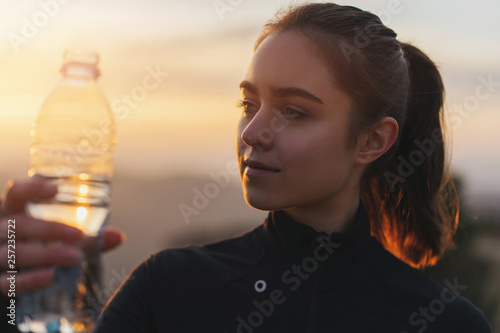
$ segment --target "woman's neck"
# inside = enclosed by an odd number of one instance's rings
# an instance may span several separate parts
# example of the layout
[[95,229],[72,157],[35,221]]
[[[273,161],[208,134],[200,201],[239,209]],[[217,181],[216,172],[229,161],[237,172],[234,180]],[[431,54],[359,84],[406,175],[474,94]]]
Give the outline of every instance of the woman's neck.
[[308,206],[291,208],[291,209],[284,210],[287,215],[296,221],[310,226],[319,232],[324,232],[328,234],[335,232],[343,232],[348,226],[354,222],[358,210],[360,199],[358,192],[358,195],[348,196],[349,195],[342,196],[341,200],[331,200],[327,202],[317,203]]

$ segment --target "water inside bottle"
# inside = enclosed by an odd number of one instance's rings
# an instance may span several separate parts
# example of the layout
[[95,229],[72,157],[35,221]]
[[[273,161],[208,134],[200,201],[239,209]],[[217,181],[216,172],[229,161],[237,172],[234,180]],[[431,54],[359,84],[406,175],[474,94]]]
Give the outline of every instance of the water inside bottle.
[[41,220],[61,222],[70,225],[79,229],[88,235],[94,235],[99,231],[110,211],[109,199],[110,191],[110,180],[102,176],[93,176],[85,174],[81,174],[71,177],[60,177],[62,178],[37,176],[49,182],[58,184],[58,192],[54,198],[47,200],[31,201],[27,206],[27,211],[31,216]]

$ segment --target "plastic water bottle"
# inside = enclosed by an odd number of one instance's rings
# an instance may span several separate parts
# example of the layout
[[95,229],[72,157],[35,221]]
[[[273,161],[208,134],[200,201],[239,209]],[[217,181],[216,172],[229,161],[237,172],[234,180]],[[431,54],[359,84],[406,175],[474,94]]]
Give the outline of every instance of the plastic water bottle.
[[57,184],[59,193],[51,200],[29,202],[27,207],[28,213],[37,219],[62,222],[80,229],[86,234],[81,248],[85,259],[79,264],[70,268],[54,267],[56,278],[53,284],[45,289],[20,297],[17,309],[17,327],[22,332],[91,332],[102,307],[100,256],[100,231],[108,219],[110,210],[110,182],[113,171],[112,155],[116,140],[114,118],[108,103],[97,82],[100,73],[98,68],[99,56],[96,52],[74,49],[64,52],[64,61],[61,70],[62,76],[44,102],[31,132],[32,144],[30,152],[31,160],[31,168],[28,173],[30,177],[38,177]]

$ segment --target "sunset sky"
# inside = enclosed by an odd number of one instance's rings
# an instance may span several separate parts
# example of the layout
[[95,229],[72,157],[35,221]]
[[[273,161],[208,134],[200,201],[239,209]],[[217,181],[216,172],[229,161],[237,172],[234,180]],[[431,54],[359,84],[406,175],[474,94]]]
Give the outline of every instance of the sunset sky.
[[[0,173],[4,177],[24,177],[29,166],[29,130],[42,102],[58,78],[63,51],[67,46],[83,46],[97,50],[101,56],[101,85],[117,115],[118,141],[115,158],[115,173],[154,177],[185,173],[207,174],[211,171],[223,170],[229,160],[234,159],[234,130],[240,111],[234,106],[239,96],[238,84],[242,79],[251,57],[253,43],[264,23],[281,7],[291,1],[249,0],[36,0],[2,0],[0,6]],[[489,88],[490,94],[473,105],[476,89],[485,80],[500,81],[500,1],[449,1],[411,0],[389,1],[359,0],[339,3],[352,5],[380,14],[384,22],[396,31],[401,41],[410,41],[426,52],[440,67],[446,86],[448,116],[455,119],[453,130],[453,169],[465,176],[467,188],[472,192],[499,192],[500,141],[500,82]],[[122,96],[131,92],[152,69],[163,73],[157,88],[150,91],[144,100],[129,107],[127,112],[116,112],[126,104]],[[226,11],[216,6],[221,3],[226,4]]]

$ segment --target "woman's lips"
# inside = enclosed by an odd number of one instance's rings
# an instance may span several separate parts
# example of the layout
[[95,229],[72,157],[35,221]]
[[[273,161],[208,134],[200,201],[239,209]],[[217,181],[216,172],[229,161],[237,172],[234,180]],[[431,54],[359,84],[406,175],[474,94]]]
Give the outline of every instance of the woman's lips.
[[246,175],[251,176],[263,176],[275,174],[281,171],[265,163],[256,160],[252,160],[248,159],[249,160],[245,160],[246,167],[244,171]]

